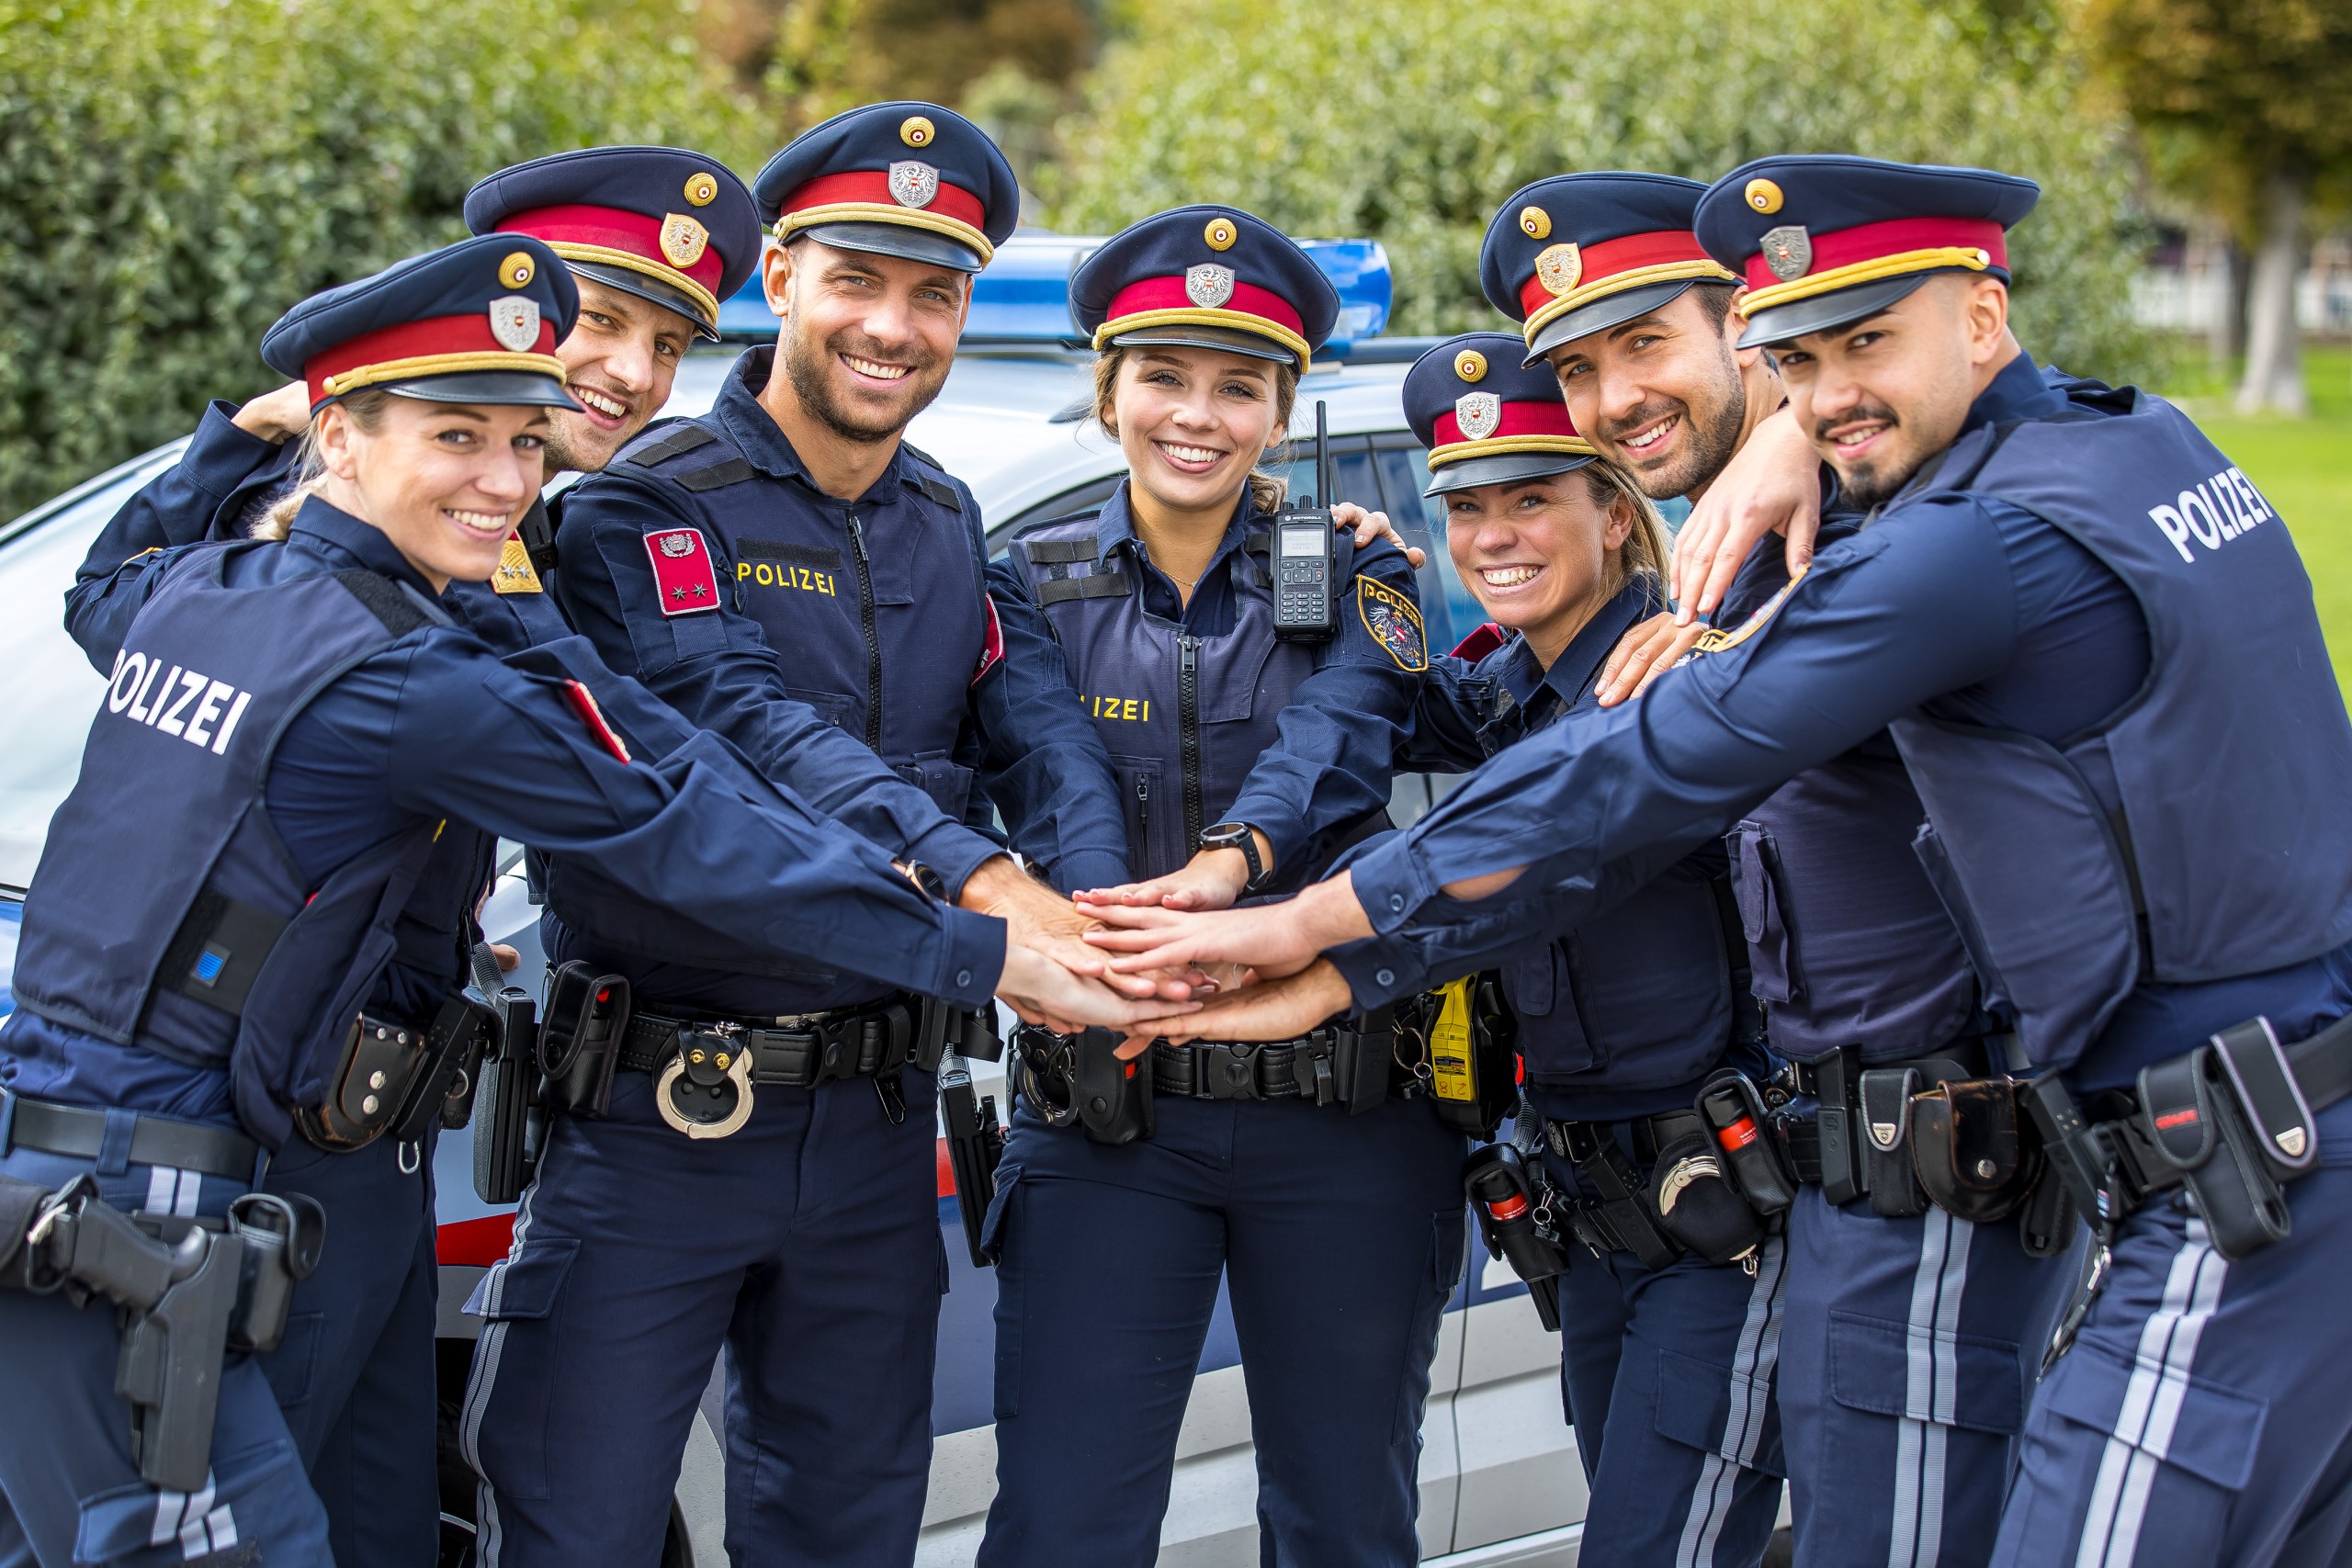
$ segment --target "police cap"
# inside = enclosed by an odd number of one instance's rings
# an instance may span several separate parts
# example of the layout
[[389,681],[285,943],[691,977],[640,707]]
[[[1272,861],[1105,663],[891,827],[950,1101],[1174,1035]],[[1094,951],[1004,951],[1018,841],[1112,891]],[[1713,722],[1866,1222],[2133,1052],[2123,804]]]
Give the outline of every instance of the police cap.
[[1710,187],[1697,207],[1696,231],[1714,259],[1743,273],[1748,290],[1738,307],[1748,324],[1739,346],[1769,345],[1864,319],[1911,293],[1929,276],[1950,272],[1973,273],[2010,281],[2004,232],[2033,209],[2041,189],[2030,180],[1982,169],[1897,164],[1847,154],[1771,156],[1744,164]]
[[994,142],[972,122],[942,107],[918,102],[892,102],[848,110],[808,130],[768,161],[752,185],[760,216],[782,241],[803,233],[837,248],[898,256],[973,274],[982,269],[1017,224],[1021,197],[1012,169]]
[[1073,318],[1099,349],[1147,344],[1203,347],[1295,364],[1302,372],[1336,325],[1340,302],[1330,282],[1296,243],[1267,222],[1236,208],[1198,204],[1165,211],[1132,224],[1091,254],[1071,276],[1070,302]]
[[553,349],[572,330],[578,309],[577,288],[565,263],[542,242],[526,236],[497,234],[477,237],[394,264],[384,271],[308,298],[285,314],[263,337],[261,355],[274,370],[307,381],[312,407],[370,386],[430,401],[578,407],[564,390],[566,374]]
[[1518,335],[1477,332],[1448,339],[1425,353],[1408,368],[1402,389],[1406,414],[1412,432],[1428,448],[1432,481],[1424,493],[1429,495],[1573,471],[1596,460],[1596,450],[1577,432],[1549,369],[1523,365],[1524,343]]
[[763,240],[751,193],[719,161],[695,152],[666,147],[616,146],[561,152],[505,168],[478,183],[467,197],[463,214],[473,233],[525,233],[545,241],[576,273],[684,316],[707,337],[717,339],[718,303],[743,287],[757,267]]
[[1561,344],[1621,324],[1659,308],[1699,281],[1736,282],[1736,275],[1705,252],[1692,228],[1692,213],[1706,186],[1677,176],[1627,172],[1594,172],[1554,176],[1527,185],[1506,201],[1490,222],[1481,249],[1481,288],[1497,309],[1524,323],[1526,359],[1530,365]]

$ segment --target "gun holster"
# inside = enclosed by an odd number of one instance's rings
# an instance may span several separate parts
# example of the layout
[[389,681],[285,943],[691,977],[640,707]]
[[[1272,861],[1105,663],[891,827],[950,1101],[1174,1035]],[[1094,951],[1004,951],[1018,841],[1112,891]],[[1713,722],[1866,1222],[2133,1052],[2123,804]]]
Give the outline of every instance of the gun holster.
[[574,959],[556,967],[550,976],[537,1049],[537,1067],[546,1081],[549,1107],[588,1119],[604,1119],[608,1113],[612,1086],[632,1009],[629,983],[623,976],[599,975],[585,962]]
[[420,1142],[433,1123],[452,1131],[464,1126],[469,1114],[474,1083],[497,1024],[497,1013],[481,994],[469,987],[447,998],[428,1028],[424,1055],[410,1089],[387,1131],[397,1142]]
[[[130,1404],[130,1450],[144,1481],[162,1489],[196,1493],[206,1485],[222,1363],[229,1351],[269,1350],[280,1343],[293,1285],[314,1270],[324,1238],[324,1213],[312,1200],[245,1193],[231,1203],[225,1223],[125,1213],[105,1202],[87,1174],[52,1193],[0,1177],[0,1213],[11,1225],[0,1242],[0,1284],[40,1293],[57,1291],[80,1308],[101,1297],[116,1304],[121,1325],[115,1392]],[[29,1209],[30,1224],[15,1224]]]
[[941,1057],[937,1068],[941,1109],[962,1224],[974,1267],[989,1267],[996,1260],[983,1247],[986,1217],[995,1195],[995,1173],[1002,1156],[1005,1139],[993,1096],[976,1096],[970,1072],[960,1055],[951,1051]]
[[542,1077],[539,1066],[540,1043],[536,1002],[526,990],[505,986],[492,1003],[497,1012],[496,1048],[481,1064],[474,1123],[473,1183],[479,1198],[490,1204],[515,1202],[533,1177],[536,1161],[535,1134],[543,1128],[544,1115],[537,1105]]
[[[1632,1163],[1605,1127],[1589,1122],[1553,1123],[1562,1138],[1560,1151],[1573,1163],[1580,1181],[1599,1196],[1597,1201],[1576,1201],[1571,1212],[1571,1227],[1595,1250],[1623,1250],[1632,1253],[1644,1268],[1657,1269],[1671,1264],[1680,1255],[1680,1244],[1662,1226],[1655,1194],[1640,1181]],[[1661,1157],[1657,1168],[1663,1170],[1667,1162]]]

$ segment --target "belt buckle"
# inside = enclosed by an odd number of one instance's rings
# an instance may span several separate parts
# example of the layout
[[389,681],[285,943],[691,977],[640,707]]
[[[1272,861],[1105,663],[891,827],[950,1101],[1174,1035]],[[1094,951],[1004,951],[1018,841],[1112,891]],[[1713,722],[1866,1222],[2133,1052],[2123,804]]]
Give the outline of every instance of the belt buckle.
[[1211,1100],[1238,1100],[1260,1098],[1257,1077],[1257,1062],[1261,1047],[1250,1044],[1221,1043],[1202,1044],[1197,1061],[1203,1087]]
[[683,1026],[678,1030],[677,1049],[656,1082],[656,1107],[665,1122],[693,1139],[718,1139],[732,1135],[749,1120],[753,1101],[750,1048],[740,1024],[730,1023]]
[[862,1015],[844,1019],[829,1019],[816,1024],[808,1032],[811,1050],[808,1082],[810,1086],[854,1077],[858,1075],[863,1030],[869,1020]]

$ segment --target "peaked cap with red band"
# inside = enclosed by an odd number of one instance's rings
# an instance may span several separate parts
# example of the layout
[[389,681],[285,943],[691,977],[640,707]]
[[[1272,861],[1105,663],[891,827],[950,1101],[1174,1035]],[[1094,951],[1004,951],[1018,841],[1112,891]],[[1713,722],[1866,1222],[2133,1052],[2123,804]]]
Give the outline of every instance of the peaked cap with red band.
[[704,336],[716,340],[718,303],[742,288],[756,268],[763,241],[751,193],[722,163],[695,152],[663,147],[597,147],[555,154],[503,169],[481,181],[468,194],[463,214],[474,233],[525,233],[546,242],[579,276],[637,296],[689,319]]
[[1593,172],[1550,177],[1524,186],[1504,203],[1488,225],[1480,257],[1481,288],[1497,309],[1524,323],[1524,353],[1530,365],[1563,343],[1600,332],[1657,310],[1700,281],[1734,282],[1736,275],[1708,255],[1693,231],[1692,216],[1705,186],[1680,177],[1631,172]]
[[1524,341],[1509,333],[1477,333],[1447,339],[1424,354],[1408,370],[1401,386],[1405,411],[1412,433],[1428,447],[1432,481],[1424,493],[1429,495],[1573,471],[1595,461],[1596,450],[1576,431],[1549,367],[1523,366]]
[[1207,348],[1295,364],[1302,372],[1336,325],[1340,302],[1330,282],[1295,243],[1262,220],[1235,208],[1197,204],[1165,211],[1129,226],[1090,254],[1072,275],[1069,296],[1073,319],[1098,350],[1148,343]]
[[1975,168],[1903,164],[1849,155],[1773,156],[1746,164],[1711,186],[1697,207],[1696,231],[1714,259],[1741,272],[1749,290],[1738,306],[1748,325],[1739,346],[1770,345],[1863,319],[1892,305],[1938,273],[1972,273],[2010,281],[2005,232],[2035,207],[2041,188],[2031,180]]
[[369,386],[435,402],[578,407],[564,390],[565,370],[553,350],[575,323],[578,290],[566,264],[541,242],[523,235],[480,236],[398,263],[379,273],[313,296],[296,305],[264,335],[260,354],[272,369],[307,381],[312,407]]
[[760,217],[782,241],[803,233],[836,248],[899,256],[973,274],[982,269],[1019,221],[1020,194],[1012,169],[994,142],[972,122],[944,107],[919,102],[892,102],[848,110],[808,130],[768,161],[752,184]]

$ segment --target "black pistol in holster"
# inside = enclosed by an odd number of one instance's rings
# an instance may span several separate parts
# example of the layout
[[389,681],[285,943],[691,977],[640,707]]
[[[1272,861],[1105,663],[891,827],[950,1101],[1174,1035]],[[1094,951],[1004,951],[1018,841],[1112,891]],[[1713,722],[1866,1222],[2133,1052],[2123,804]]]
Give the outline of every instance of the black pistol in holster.
[[983,1247],[985,1220],[995,1195],[995,1173],[1003,1153],[1006,1134],[998,1121],[995,1097],[976,1095],[969,1068],[961,1054],[949,1048],[939,1058],[937,1067],[939,1096],[959,1211],[971,1259],[976,1268],[989,1267],[995,1260]]
[[293,1286],[314,1271],[324,1239],[324,1212],[308,1197],[250,1192],[232,1201],[223,1222],[124,1213],[103,1201],[94,1179],[85,1174],[56,1191],[0,1176],[0,1287],[63,1295],[78,1308],[102,1298],[116,1306],[121,1334],[115,1390],[130,1406],[130,1449],[143,1481],[161,1489],[194,1493],[205,1488],[223,1365],[227,1354],[270,1350],[281,1341]]
[[494,995],[492,1004],[496,1014],[495,1046],[481,1064],[474,1110],[473,1184],[479,1197],[488,1204],[514,1202],[533,1179],[544,1116],[540,1108],[539,1032],[536,1000],[521,987],[504,986]]
[[[1489,1139],[1517,1101],[1518,1089],[1516,1068],[1517,1022],[1503,995],[1498,972],[1487,972],[1452,981],[1419,998],[1409,1032],[1418,1033],[1425,1044],[1428,1084],[1439,1121],[1476,1139]],[[1408,1028],[1401,1008],[1397,1024],[1401,1032]]]
[[1557,1333],[1560,1324],[1556,1279],[1568,1269],[1568,1254],[1542,1226],[1541,1217],[1547,1206],[1541,1200],[1542,1176],[1531,1170],[1515,1146],[1498,1143],[1476,1149],[1463,1166],[1464,1186],[1487,1250],[1492,1257],[1505,1260],[1525,1283],[1544,1330]]

